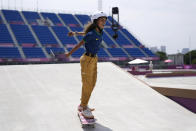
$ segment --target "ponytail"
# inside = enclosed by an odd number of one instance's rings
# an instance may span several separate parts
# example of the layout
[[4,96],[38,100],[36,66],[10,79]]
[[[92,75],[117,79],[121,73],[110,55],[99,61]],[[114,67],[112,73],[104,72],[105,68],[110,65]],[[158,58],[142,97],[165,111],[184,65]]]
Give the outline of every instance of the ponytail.
[[85,34],[86,34],[91,31],[95,29],[97,26],[94,21],[93,23],[91,22],[90,22],[86,25],[85,26],[84,30]]

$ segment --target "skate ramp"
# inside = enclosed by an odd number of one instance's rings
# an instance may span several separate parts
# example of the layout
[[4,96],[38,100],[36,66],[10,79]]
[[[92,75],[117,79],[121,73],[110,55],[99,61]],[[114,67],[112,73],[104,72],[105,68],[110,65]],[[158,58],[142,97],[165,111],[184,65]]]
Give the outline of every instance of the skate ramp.
[[179,131],[192,131],[196,130],[196,115],[167,98],[158,93],[143,83],[139,81],[130,74],[125,72],[115,65],[111,63],[98,63],[98,79],[89,104],[92,107],[97,109],[93,113],[97,119],[97,123],[95,129],[82,129],[77,114],[77,107],[80,101],[81,89],[80,64],[58,64],[36,65],[24,65],[0,66],[0,131],[81,131],[85,130],[104,131]]

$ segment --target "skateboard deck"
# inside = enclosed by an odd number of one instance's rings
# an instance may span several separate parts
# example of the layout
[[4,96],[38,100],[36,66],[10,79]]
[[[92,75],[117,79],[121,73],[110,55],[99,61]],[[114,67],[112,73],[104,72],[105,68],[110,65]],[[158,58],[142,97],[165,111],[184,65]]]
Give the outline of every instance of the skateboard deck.
[[95,126],[95,119],[89,119],[84,117],[80,111],[78,111],[78,116],[80,120],[82,127],[83,128],[87,127],[91,127],[94,128]]

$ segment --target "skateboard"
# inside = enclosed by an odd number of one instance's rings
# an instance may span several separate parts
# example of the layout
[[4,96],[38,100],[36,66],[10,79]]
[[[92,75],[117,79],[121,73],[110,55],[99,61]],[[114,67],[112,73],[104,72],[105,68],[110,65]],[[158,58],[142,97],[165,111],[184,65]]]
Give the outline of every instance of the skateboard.
[[78,112],[78,116],[80,120],[82,128],[89,127],[90,127],[94,128],[95,126],[95,119],[93,119],[85,118],[79,110]]

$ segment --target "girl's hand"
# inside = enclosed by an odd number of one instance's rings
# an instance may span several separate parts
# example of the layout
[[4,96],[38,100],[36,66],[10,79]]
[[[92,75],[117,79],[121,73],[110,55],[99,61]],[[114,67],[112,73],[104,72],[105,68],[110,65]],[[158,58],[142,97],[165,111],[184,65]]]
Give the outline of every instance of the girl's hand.
[[71,32],[73,31],[69,32],[68,31],[68,36],[74,36],[75,34],[75,32]]
[[65,56],[68,57],[71,55],[69,53],[65,53]]

